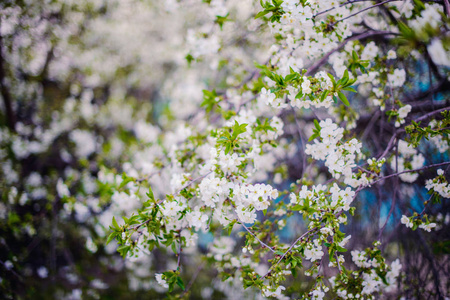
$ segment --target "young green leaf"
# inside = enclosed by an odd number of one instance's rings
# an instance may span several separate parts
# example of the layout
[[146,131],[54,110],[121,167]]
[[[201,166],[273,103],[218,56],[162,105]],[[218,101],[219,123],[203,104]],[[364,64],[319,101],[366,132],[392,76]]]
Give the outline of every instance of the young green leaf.
[[339,91],[338,94],[339,97],[344,104],[344,105],[349,106],[350,106],[350,104],[347,98],[343,93]]

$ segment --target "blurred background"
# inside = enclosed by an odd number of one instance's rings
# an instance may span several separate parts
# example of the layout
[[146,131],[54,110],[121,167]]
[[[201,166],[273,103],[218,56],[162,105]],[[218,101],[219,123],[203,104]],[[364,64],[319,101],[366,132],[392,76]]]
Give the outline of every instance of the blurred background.
[[[146,145],[156,139],[162,128],[173,130],[196,113],[203,98],[202,90],[237,85],[254,70],[253,62],[265,63],[274,39],[272,33],[253,17],[260,10],[259,1],[227,1],[226,6],[216,5],[215,1],[65,0],[5,1],[0,2],[0,83],[1,87],[0,138],[0,299],[162,299],[166,293],[154,280],[155,272],[172,267],[176,262],[164,251],[158,250],[125,260],[117,253],[115,242],[105,245],[112,217],[128,216],[140,207],[142,200],[113,193],[110,185],[118,181],[117,175],[137,164],[145,175],[155,173],[157,162],[146,162],[147,151],[158,151]],[[352,238],[348,248],[365,248],[378,238],[378,227],[383,224],[391,206],[393,188],[399,190],[395,209],[384,233],[387,246],[383,249],[390,260],[401,256],[405,276],[401,294],[409,295],[407,299],[433,299],[449,291],[449,204],[444,201],[429,208],[437,216],[438,230],[425,236],[420,230],[412,231],[398,224],[403,213],[423,210],[423,202],[429,198],[424,187],[425,179],[435,177],[435,170],[421,173],[417,184],[396,186],[390,181],[360,193],[355,216],[344,229]],[[190,294],[191,299],[252,299],[260,296],[249,291],[235,290],[215,279],[217,272],[206,268],[208,262],[200,257],[215,241],[211,235],[200,235],[198,248],[185,259],[186,282],[195,277]],[[374,136],[363,133],[372,116],[368,114],[358,119],[357,132],[365,137],[368,154],[384,148],[391,137],[379,134],[384,124],[373,125]],[[299,179],[302,154],[292,145],[291,156],[276,167],[286,172],[284,187]],[[414,113],[425,113],[431,108],[448,106],[448,87],[439,86],[440,90],[414,107]],[[428,163],[449,161],[449,152],[440,153],[429,142],[419,149]],[[291,218],[281,234],[282,241],[289,242],[305,227],[301,218]],[[222,240],[215,242],[227,251],[239,252],[242,241],[235,232],[236,241]],[[425,82],[430,70],[419,60],[415,82]],[[310,288],[310,280],[300,273],[294,285],[303,290]],[[163,194],[168,178],[153,178],[152,186],[162,186],[154,192]],[[234,22],[220,24],[215,16],[230,13]],[[284,131],[288,142],[295,133],[295,128],[287,126]],[[304,117],[305,132],[312,130],[305,124],[313,119],[310,112]],[[415,86],[425,94],[433,86]]]

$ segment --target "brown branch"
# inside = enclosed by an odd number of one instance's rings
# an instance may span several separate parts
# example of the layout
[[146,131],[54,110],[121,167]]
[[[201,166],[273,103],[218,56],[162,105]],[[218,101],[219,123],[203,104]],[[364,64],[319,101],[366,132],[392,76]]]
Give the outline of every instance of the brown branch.
[[421,231],[417,231],[418,234],[421,241],[421,243],[425,250],[425,256],[428,260],[429,261],[433,276],[435,287],[437,294],[437,298],[436,299],[442,300],[444,299],[441,293],[440,288],[441,285],[438,271],[437,270],[435,265],[435,261],[433,258],[433,253],[429,245],[423,236],[422,232]]
[[334,27],[333,26],[340,22],[350,18],[356,15],[368,10],[384,4],[387,3],[396,1],[400,1],[398,0],[388,0],[381,2],[366,8],[359,11],[355,13],[343,18],[338,20],[328,26]]
[[443,0],[445,8],[445,10],[447,17],[450,17],[450,5],[448,0]]
[[180,243],[179,250],[177,254],[177,271],[179,271],[181,266],[181,256],[182,250],[181,235],[180,237]]
[[189,282],[182,294],[181,293],[180,298],[184,298],[182,297],[188,292],[198,276],[203,268],[205,263],[203,261],[198,267],[196,271]]
[[3,266],[6,270],[10,272],[14,275],[21,281],[23,281],[23,278],[16,272],[11,268],[8,268],[4,262],[0,260],[0,264],[3,265]]
[[414,121],[417,122],[418,122],[426,119],[436,114],[440,113],[444,111],[450,111],[450,105],[449,107],[445,107],[434,111],[426,114],[424,116],[420,117],[419,118]]
[[383,180],[393,177],[398,176],[402,174],[414,172],[418,172],[432,168],[440,167],[441,166],[450,165],[450,161],[446,162],[444,162],[430,165],[420,168],[412,170],[407,170],[400,172],[392,174],[382,177],[371,183],[370,184],[370,185],[375,184]]
[[[15,127],[16,121],[14,113],[12,107],[12,99],[6,84],[6,74],[4,62],[3,52],[2,47],[3,49],[3,38],[1,34],[0,35],[0,92],[2,96],[5,107],[7,120],[7,124],[10,130],[14,132],[15,132]],[[1,27],[1,17],[0,19],[0,29]]]
[[324,64],[326,63],[328,59],[334,52],[338,51],[344,47],[347,43],[353,40],[359,40],[374,36],[381,35],[396,35],[398,34],[390,31],[378,31],[374,32],[370,31],[369,32],[365,32],[361,34],[354,35],[345,40],[336,48],[327,53],[327,54],[314,64],[308,68],[307,73],[306,71],[305,76],[311,75],[313,73]]
[[[351,4],[361,2],[371,2],[374,0],[355,0],[351,1],[348,1],[339,5],[339,7],[342,7],[348,4]],[[337,8],[338,7],[332,7],[332,8],[319,12],[314,15],[313,14],[313,19],[318,16],[325,13],[333,10]],[[394,1],[404,1],[402,0],[391,0]]]
[[287,254],[288,253],[292,250],[295,245],[307,235],[310,234],[310,233],[318,230],[318,228],[314,228],[307,231],[295,240],[287,250],[287,251],[283,253],[283,254],[277,262],[270,267],[266,274],[261,277],[261,279],[263,279],[270,273],[274,266],[278,265],[284,258]]
[[301,127],[295,111],[291,104],[290,106],[293,113],[296,125],[297,130],[302,144],[301,148],[302,158],[302,167],[300,177],[300,179],[303,179],[303,177],[306,167],[307,161],[306,163],[305,145],[306,145],[305,140],[301,131]]
[[245,229],[248,232],[257,240],[258,240],[258,241],[262,246],[267,248],[274,253],[277,252],[274,249],[259,239],[241,220],[239,220],[241,224]]
[[[389,220],[394,210],[396,202],[397,196],[397,191],[399,182],[399,178],[397,176],[396,178],[393,190],[392,203],[387,217],[384,223],[379,232],[378,239],[381,242],[382,233],[386,227]],[[395,172],[398,173],[398,144],[399,140],[397,138],[396,147],[395,166]]]

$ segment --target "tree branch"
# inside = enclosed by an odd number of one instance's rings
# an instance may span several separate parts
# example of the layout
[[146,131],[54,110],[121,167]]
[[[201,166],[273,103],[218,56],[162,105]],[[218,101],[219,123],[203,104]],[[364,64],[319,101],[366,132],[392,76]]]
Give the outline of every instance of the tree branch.
[[260,240],[242,221],[241,221],[238,216],[238,219],[241,224],[245,229],[245,230],[253,236],[262,246],[267,248],[274,253],[276,252],[273,248],[268,245]]
[[[14,132],[15,132],[15,125],[16,121],[14,113],[12,107],[12,99],[6,84],[6,74],[4,62],[3,51],[3,38],[1,34],[0,35],[0,91],[4,102],[6,113],[7,120],[7,124],[10,130]],[[0,29],[1,27],[1,19],[0,17]]]
[[370,31],[359,34],[354,35],[345,40],[336,48],[327,53],[327,54],[314,64],[308,68],[307,73],[306,71],[305,76],[309,76],[322,66],[322,65],[326,63],[328,59],[334,52],[338,51],[344,47],[348,42],[355,40],[359,40],[374,36],[381,35],[397,35],[399,34],[389,31],[378,31],[374,32]]

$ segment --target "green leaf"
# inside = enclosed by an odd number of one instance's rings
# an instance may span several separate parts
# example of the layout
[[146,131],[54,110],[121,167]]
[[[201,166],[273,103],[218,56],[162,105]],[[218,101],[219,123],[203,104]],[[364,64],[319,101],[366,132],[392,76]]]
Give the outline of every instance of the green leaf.
[[107,244],[108,244],[120,233],[116,232],[112,232],[108,237],[106,243]]
[[149,187],[149,193],[148,191],[147,195],[149,198],[150,199],[154,201],[155,199],[154,200],[154,195],[151,187]]
[[349,75],[348,70],[345,70],[343,77],[343,78],[348,80],[349,79]]
[[122,176],[122,180],[121,184],[120,184],[118,189],[121,189],[130,182],[134,181],[134,178],[130,177],[127,176],[126,173],[123,173]]
[[119,247],[118,247],[117,251],[121,254],[124,259],[127,255],[131,247],[130,245],[123,245]]
[[297,270],[294,266],[292,269],[291,267],[291,272],[293,277],[296,278],[298,274],[297,275]]
[[243,280],[244,285],[244,289],[245,289],[253,285],[253,281],[249,280]]
[[231,144],[230,143],[226,145],[225,152],[226,156],[231,150]]
[[189,67],[190,65],[195,59],[191,54],[187,54],[185,58],[188,63]]
[[221,30],[223,29],[223,25],[225,22],[229,22],[230,20],[228,18],[229,14],[225,15],[227,16],[216,16],[216,18],[215,23],[218,24]]
[[419,9],[421,11],[425,9],[425,7],[424,3],[419,0],[413,0],[415,4]]
[[230,140],[226,137],[222,136],[218,138],[217,141],[217,142],[222,143],[228,142]]
[[236,222],[236,220],[234,220],[229,224],[228,224],[226,228],[228,229],[228,235],[231,235],[231,233],[233,229],[234,225]]
[[297,259],[296,261],[295,259],[291,261],[292,268],[293,270],[296,266],[298,262],[297,263]]
[[353,217],[355,212],[356,207],[351,207],[349,211],[349,212]]
[[185,290],[185,286],[183,281],[181,277],[178,276],[176,280],[176,284],[183,290]]
[[120,227],[117,222],[114,216],[113,215],[112,223],[115,229],[116,228],[118,231],[120,228]]
[[290,74],[285,77],[285,81],[286,81],[288,82],[297,77],[297,74],[296,73],[292,73]]
[[376,273],[382,280],[385,285],[388,285],[389,284],[386,279],[385,275],[382,273],[377,269],[376,268]]
[[264,11],[260,11],[260,12],[256,14],[255,19],[257,19],[269,13],[271,11],[265,10]]
[[331,80],[333,84],[333,87],[336,87],[336,81],[334,77],[329,73],[327,73],[328,76]]
[[321,128],[319,123],[317,119],[314,119],[313,121],[316,129],[319,131],[321,130]]
[[339,97],[344,104],[344,105],[349,106],[350,106],[350,104],[346,96],[340,91],[339,90],[338,95]]
[[322,93],[320,100],[323,102],[327,96],[328,96],[329,92],[330,91],[326,90]]
[[309,142],[313,140],[318,137],[319,137],[319,134],[318,133],[315,133],[308,139],[308,143]]
[[235,123],[233,127],[233,131],[232,140],[235,140],[239,134],[246,132],[247,129],[246,128],[248,124],[239,124],[236,120]]
[[299,99],[303,97],[303,94],[301,90],[295,97],[297,99]]
[[351,87],[346,87],[344,88],[343,89],[343,90],[350,91],[356,93],[358,92],[353,88]]
[[205,90],[203,90],[203,102],[201,103],[201,107],[205,107],[206,112],[210,112],[218,102],[216,99],[217,98],[217,94],[215,90],[211,91]]
[[337,244],[336,249],[338,252],[347,252],[348,250],[338,245]]
[[413,39],[414,37],[414,33],[411,28],[410,28],[404,23],[400,21],[399,20],[398,25],[399,30],[406,39]]

